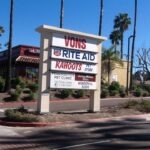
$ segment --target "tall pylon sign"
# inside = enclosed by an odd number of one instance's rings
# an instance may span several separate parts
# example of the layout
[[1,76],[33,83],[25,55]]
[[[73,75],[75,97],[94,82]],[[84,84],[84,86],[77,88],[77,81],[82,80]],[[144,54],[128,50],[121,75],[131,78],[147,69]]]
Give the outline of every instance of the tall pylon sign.
[[50,89],[75,89],[90,90],[90,111],[95,112],[100,111],[100,93],[101,71],[101,55],[102,43],[106,38],[99,36],[79,32],[45,25],[38,27],[37,30],[41,35],[40,48],[40,55],[39,78],[39,91],[38,108],[38,112],[43,113],[50,112],[50,102],[49,104],[50,96]]

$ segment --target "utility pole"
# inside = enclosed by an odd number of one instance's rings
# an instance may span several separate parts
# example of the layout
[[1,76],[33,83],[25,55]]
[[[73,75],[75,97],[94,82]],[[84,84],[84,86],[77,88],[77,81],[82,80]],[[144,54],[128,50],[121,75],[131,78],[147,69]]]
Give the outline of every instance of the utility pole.
[[135,5],[134,12],[134,23],[133,36],[132,48],[131,55],[131,62],[130,75],[130,91],[132,89],[133,83],[133,77],[132,72],[133,74],[133,68],[134,54],[134,49],[135,43],[136,31],[136,27],[137,13],[137,0],[135,0],[135,4],[134,7]]
[[[129,84],[129,68],[130,54],[130,39],[133,38],[133,35],[130,35],[128,38],[128,48],[127,61],[127,75],[126,86],[126,90],[128,96]],[[130,66],[131,66],[131,65],[130,64]]]

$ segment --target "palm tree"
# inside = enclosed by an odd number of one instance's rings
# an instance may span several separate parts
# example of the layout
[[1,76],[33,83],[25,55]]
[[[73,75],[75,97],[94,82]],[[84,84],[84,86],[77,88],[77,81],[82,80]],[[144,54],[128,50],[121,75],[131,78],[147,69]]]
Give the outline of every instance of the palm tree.
[[123,66],[123,63],[119,56],[119,52],[117,51],[116,53],[113,51],[114,47],[113,45],[111,48],[107,49],[103,49],[102,56],[102,75],[106,75],[107,73],[108,79],[108,84],[110,84],[110,76],[113,69],[115,69],[116,65],[117,64],[121,66]]
[[111,41],[114,46],[115,52],[116,54],[117,49],[117,45],[121,44],[120,43],[121,35],[120,36],[120,31],[119,30],[115,30],[113,31],[112,31],[109,37]]
[[129,15],[126,13],[122,13],[124,14],[120,13],[119,15],[115,17],[114,22],[114,29],[119,30],[121,35],[121,60],[123,57],[123,37],[124,33],[128,28],[131,23],[131,18],[127,16]]
[[6,82],[6,91],[10,91],[11,87],[11,73],[12,75],[11,70],[11,59],[12,55],[11,57],[12,53],[12,34],[13,20],[13,12],[14,0],[11,0],[10,11],[10,20],[9,35],[8,50],[8,70]]
[[100,3],[101,3],[100,8],[100,14],[99,27],[99,34],[97,35],[101,36],[102,30],[102,26],[103,12],[103,0],[101,0]]
[[61,4],[60,15],[60,28],[64,27],[63,26],[63,22],[64,12],[64,0],[61,0]]
[[130,75],[130,91],[132,87],[133,76],[132,73],[133,72],[133,68],[134,54],[134,47],[135,43],[136,31],[136,27],[137,13],[137,0],[135,0],[134,7],[135,7],[134,10],[134,23],[133,36],[132,48],[131,55],[131,62]]
[[[1,36],[3,32],[4,34],[4,30],[2,26],[0,26],[0,36]],[[1,47],[1,42],[0,44],[0,49]]]

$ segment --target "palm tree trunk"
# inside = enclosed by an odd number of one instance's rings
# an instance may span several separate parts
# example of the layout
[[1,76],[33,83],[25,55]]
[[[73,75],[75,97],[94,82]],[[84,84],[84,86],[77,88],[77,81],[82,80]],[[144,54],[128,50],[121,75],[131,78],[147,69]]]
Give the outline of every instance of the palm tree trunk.
[[60,28],[64,27],[63,26],[63,22],[64,12],[64,0],[61,0],[61,4],[60,17]]
[[123,59],[123,31],[121,31],[121,59]]
[[134,15],[134,23],[133,36],[132,48],[131,55],[131,62],[130,75],[130,91],[132,89],[133,81],[133,75],[132,77],[133,68],[134,54],[135,38],[136,36],[136,27],[137,13],[137,0],[135,0],[135,4]]
[[100,15],[99,28],[99,34],[97,35],[101,36],[102,30],[102,25],[103,13],[103,0],[101,0],[101,6],[100,11]]
[[10,91],[11,87],[11,73],[12,75],[11,70],[11,64],[12,50],[12,38],[13,24],[13,12],[14,0],[11,0],[10,11],[10,20],[9,35],[8,50],[8,71],[7,69],[8,74],[7,72],[6,87],[5,88],[7,92]]

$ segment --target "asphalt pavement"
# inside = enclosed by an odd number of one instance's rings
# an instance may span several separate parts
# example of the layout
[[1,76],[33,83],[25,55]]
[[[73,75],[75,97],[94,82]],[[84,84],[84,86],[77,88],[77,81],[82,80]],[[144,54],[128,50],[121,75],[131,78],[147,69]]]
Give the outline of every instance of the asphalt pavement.
[[85,150],[83,149],[90,150],[113,150],[111,149],[120,150],[139,149],[141,150],[150,149],[150,115],[144,116],[139,117],[134,116],[123,118],[112,118],[108,120],[101,120],[101,119],[82,121],[71,124],[66,124],[56,127],[32,128],[8,127],[0,126],[0,150],[18,150],[22,149],[26,150]]

